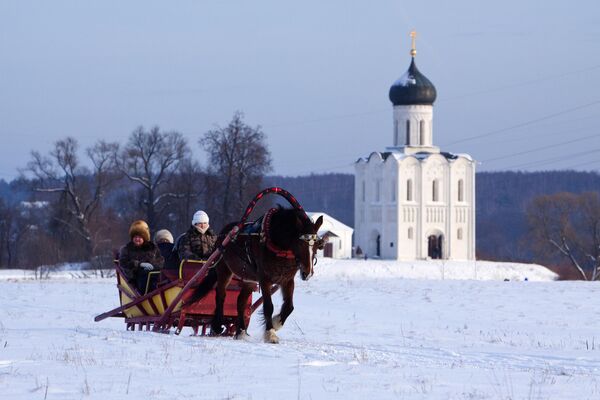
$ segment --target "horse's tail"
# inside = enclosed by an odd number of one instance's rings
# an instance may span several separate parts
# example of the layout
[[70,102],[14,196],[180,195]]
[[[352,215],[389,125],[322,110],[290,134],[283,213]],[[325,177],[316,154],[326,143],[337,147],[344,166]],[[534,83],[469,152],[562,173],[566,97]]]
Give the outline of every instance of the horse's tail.
[[216,268],[210,268],[207,274],[200,284],[195,288],[193,294],[184,303],[188,304],[195,302],[205,297],[214,287],[217,281],[217,277]]

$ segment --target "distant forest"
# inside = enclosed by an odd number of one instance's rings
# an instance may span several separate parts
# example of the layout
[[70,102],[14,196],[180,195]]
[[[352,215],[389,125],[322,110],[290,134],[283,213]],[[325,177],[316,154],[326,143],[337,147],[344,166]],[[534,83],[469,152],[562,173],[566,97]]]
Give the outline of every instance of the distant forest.
[[[556,171],[530,173],[518,172],[486,172],[478,173],[476,179],[476,213],[477,259],[508,261],[537,262],[547,265],[549,259],[541,260],[536,259],[532,243],[529,239],[529,230],[525,214],[525,210],[532,200],[538,196],[563,192],[579,193],[586,192],[600,192],[600,174],[591,172]],[[301,177],[268,176],[263,179],[263,186],[281,186],[295,195],[307,211],[322,211],[350,226],[354,226],[354,178],[352,174],[315,174]],[[25,204],[32,200],[43,200],[44,196],[32,196],[32,182],[20,177],[11,182],[0,180],[0,205]],[[123,201],[123,193],[116,192],[105,200],[114,205],[123,216],[132,216],[110,228],[111,238],[105,237],[113,247],[126,239],[127,225],[137,212],[126,211],[133,206],[132,201]],[[176,234],[183,230],[189,223],[187,219],[172,225]],[[3,237],[5,231],[0,220],[0,243],[8,242],[8,238]],[[565,262],[559,256],[552,258],[557,265]],[[35,206],[31,206],[30,218],[35,218]],[[68,259],[73,257],[64,254],[56,259]],[[29,260],[27,265],[33,266],[36,262],[34,258]],[[26,210],[22,208],[6,208],[7,213],[17,209]],[[6,260],[1,260],[0,267],[7,265]],[[62,253],[68,253],[68,249],[61,249]],[[125,188],[126,184],[120,186]]]
[[[476,242],[478,259],[529,262],[543,262],[536,259],[528,235],[528,229],[525,211],[528,204],[537,196],[562,192],[580,193],[585,192],[600,192],[600,174],[593,172],[559,171],[540,172],[488,172],[476,173]],[[307,210],[317,210],[322,211],[350,226],[354,226],[354,176],[350,174],[326,174],[295,177],[270,176],[267,180],[267,184],[276,184],[286,188],[295,195]],[[561,263],[560,257],[556,256],[555,263]]]

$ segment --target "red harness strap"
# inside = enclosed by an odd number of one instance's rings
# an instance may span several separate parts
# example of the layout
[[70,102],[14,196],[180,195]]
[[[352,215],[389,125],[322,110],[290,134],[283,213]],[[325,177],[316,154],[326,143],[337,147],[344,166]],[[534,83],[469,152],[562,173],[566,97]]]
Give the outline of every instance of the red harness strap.
[[278,248],[272,241],[268,234],[270,226],[271,218],[273,214],[277,209],[272,207],[267,213],[263,219],[263,223],[262,230],[265,240],[267,248],[272,252],[278,257],[289,259],[294,259],[295,257],[294,253],[290,250],[286,250]]

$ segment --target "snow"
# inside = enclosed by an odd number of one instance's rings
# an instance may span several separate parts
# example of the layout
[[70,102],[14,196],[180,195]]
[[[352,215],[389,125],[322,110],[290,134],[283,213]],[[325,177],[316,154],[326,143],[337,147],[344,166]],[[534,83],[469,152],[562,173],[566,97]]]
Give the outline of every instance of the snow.
[[280,345],[262,344],[259,314],[254,314],[249,331],[250,341],[235,341],[229,338],[191,337],[185,329],[181,336],[125,331],[123,320],[115,318],[96,323],[92,317],[118,305],[114,278],[77,278],[64,272],[49,275],[50,279],[35,280],[23,273],[5,272],[0,273],[0,399],[265,399],[280,398],[317,399],[600,399],[600,308],[598,302],[600,287],[599,283],[554,281],[554,275],[541,266],[484,262],[405,262],[320,259],[312,281],[296,281],[295,310],[279,334]]
[[406,87],[410,85],[415,85],[416,83],[416,79],[407,71],[399,78],[394,82],[393,86],[401,86]]

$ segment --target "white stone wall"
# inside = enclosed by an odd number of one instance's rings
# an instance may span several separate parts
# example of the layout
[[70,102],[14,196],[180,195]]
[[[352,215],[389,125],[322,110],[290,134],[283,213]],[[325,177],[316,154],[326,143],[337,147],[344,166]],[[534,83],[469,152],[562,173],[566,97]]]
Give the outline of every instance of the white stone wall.
[[[433,146],[432,126],[433,124],[433,107],[429,105],[412,105],[410,106],[395,106],[393,111],[394,125],[394,132],[392,140],[395,147],[414,146]],[[409,136],[409,143],[406,143],[406,121],[410,121]],[[421,120],[423,123],[421,126]]]

